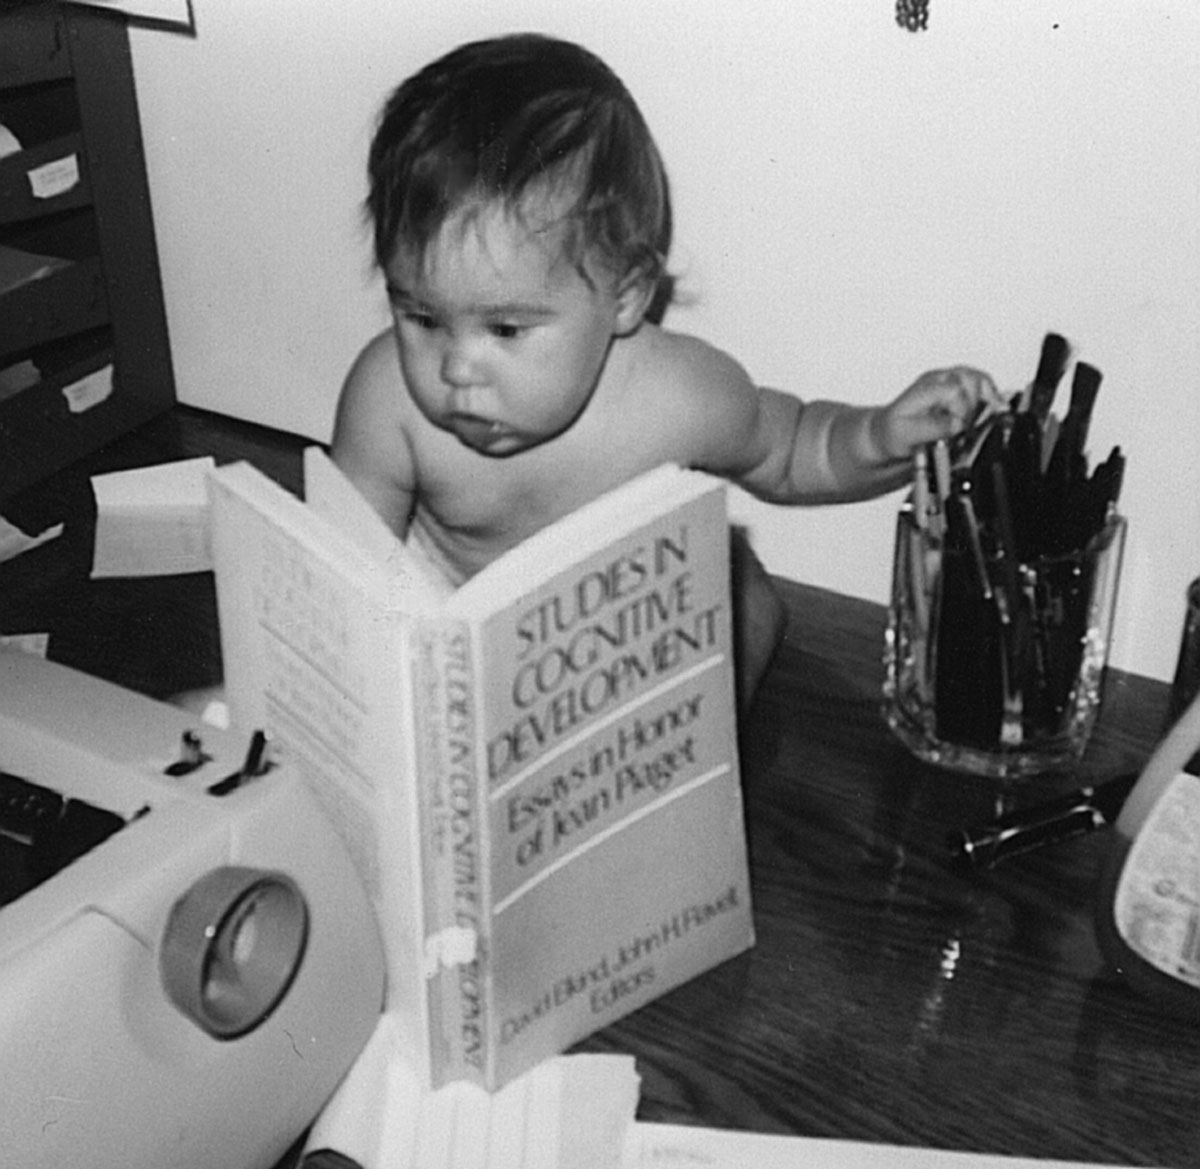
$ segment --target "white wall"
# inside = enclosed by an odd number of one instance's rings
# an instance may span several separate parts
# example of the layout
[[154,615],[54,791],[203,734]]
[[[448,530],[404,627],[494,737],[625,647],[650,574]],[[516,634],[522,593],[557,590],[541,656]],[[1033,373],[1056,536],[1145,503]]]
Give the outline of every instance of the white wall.
[[[376,107],[394,84],[429,58],[466,39],[526,27],[579,39],[608,59],[638,97],[672,169],[677,217],[676,265],[692,303],[674,310],[668,322],[730,348],[764,384],[867,403],[889,398],[925,368],[955,360],[981,364],[1010,389],[1029,380],[1045,330],[1063,331],[1106,376],[1092,429],[1094,458],[1120,441],[1129,459],[1123,505],[1131,524],[1113,654],[1116,664],[1165,678],[1174,668],[1186,581],[1200,571],[1200,7],[1192,0],[932,0],[929,30],[911,35],[893,24],[891,0],[817,5],[785,0],[449,0],[424,5],[397,0],[195,0],[197,39],[138,29],[134,52],[178,383],[184,401],[327,438],[339,381],[361,342],[386,322],[358,215],[365,153]],[[770,568],[794,578],[885,600],[895,497],[849,508],[772,509],[738,499]]]

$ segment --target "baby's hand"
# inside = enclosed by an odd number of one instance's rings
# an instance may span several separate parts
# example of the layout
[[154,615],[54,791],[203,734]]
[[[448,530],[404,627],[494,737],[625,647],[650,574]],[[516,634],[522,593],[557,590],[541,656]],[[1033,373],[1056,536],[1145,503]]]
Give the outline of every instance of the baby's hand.
[[992,379],[984,372],[964,366],[926,372],[920,377],[893,402],[883,409],[879,432],[882,445],[890,459],[908,459],[918,447],[938,439],[949,438],[962,431],[974,419],[981,404],[985,403],[998,408],[1003,406],[1003,401]]

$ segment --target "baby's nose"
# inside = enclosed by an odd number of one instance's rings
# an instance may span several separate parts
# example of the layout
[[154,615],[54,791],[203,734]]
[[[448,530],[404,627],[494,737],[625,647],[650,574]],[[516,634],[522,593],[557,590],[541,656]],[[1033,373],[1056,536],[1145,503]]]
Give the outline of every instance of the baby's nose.
[[482,376],[481,364],[470,345],[459,342],[452,342],[447,348],[442,358],[441,371],[442,380],[448,385],[457,388],[464,388],[478,384]]

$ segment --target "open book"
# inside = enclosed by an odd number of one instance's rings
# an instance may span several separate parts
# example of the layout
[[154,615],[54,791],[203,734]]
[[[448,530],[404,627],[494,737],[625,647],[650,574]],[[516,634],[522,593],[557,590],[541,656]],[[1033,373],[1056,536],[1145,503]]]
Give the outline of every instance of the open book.
[[431,1087],[464,1078],[490,1089],[754,943],[736,743],[725,488],[716,478],[667,466],[635,479],[522,543],[454,591],[445,586],[415,549],[397,540],[318,447],[306,451],[304,503],[245,463],[219,468],[210,475],[212,535],[228,703],[234,724],[263,729],[286,748],[348,844],[377,908],[388,962],[388,1006],[402,1022],[419,1073]]

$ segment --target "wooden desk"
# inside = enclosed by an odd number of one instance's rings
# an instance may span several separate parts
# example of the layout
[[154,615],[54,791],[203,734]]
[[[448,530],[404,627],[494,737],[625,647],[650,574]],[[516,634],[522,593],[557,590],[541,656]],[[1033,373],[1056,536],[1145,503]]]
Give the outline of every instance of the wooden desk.
[[[585,1049],[634,1053],[642,1079],[642,1119],[1040,1157],[1179,1167],[1200,1165],[1200,1031],[1168,1020],[1105,971],[1092,933],[1092,899],[1107,835],[1101,832],[976,875],[958,876],[949,865],[945,834],[993,813],[995,787],[918,764],[890,734],[879,716],[884,611],[874,604],[784,582],[793,618],[790,636],[744,729],[744,770],[758,937],[756,948],[587,1041]],[[56,626],[53,655],[158,695],[219,676],[210,578],[84,584],[80,554],[27,605]],[[299,440],[179,408],[101,455],[103,466],[201,453],[252,458],[292,487],[298,480]],[[1103,714],[1080,776],[1100,780],[1143,763],[1162,725],[1167,686],[1113,670]],[[0,619],[11,628],[19,609],[12,571],[0,581]],[[1031,802],[1075,785],[1062,781],[1023,790]],[[88,540],[86,523],[63,547]]]
[[[960,876],[948,864],[946,833],[990,817],[997,791],[992,785],[920,764],[889,733],[879,713],[884,614],[880,606],[804,586],[784,583],[793,618],[789,639],[744,730],[744,768],[758,944],[754,951],[606,1031],[589,1048],[635,1052],[643,1079],[641,1116],[647,1119],[1040,1157],[1175,1166],[1200,1165],[1200,1031],[1169,1020],[1104,970],[1090,918],[1098,869],[1108,842],[1103,832],[1009,862],[988,873]],[[1081,773],[1098,780],[1141,765],[1154,742],[1165,711],[1166,685],[1112,670],[1102,717]],[[1022,791],[1026,803],[1071,789],[1078,780]]]

